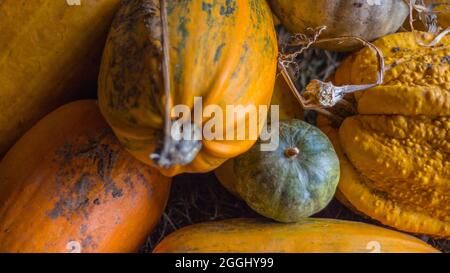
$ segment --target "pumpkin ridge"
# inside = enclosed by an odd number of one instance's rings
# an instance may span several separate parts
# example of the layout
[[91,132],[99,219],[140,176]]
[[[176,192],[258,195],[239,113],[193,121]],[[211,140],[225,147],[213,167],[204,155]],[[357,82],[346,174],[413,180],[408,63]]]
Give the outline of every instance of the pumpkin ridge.
[[[419,79],[415,78],[411,80],[408,84],[418,84],[413,80],[424,80],[428,79],[433,80],[429,75],[430,74],[436,75],[435,64],[443,65],[442,61],[446,56],[450,55],[450,47],[440,47],[438,48],[425,48],[421,50],[416,50],[413,55],[409,55],[409,50],[404,52],[407,58],[403,56],[397,56],[400,54],[395,54],[391,56],[384,56],[386,65],[384,85],[398,85],[399,83],[404,84],[402,80],[407,79],[410,74],[414,74],[414,76],[423,76]],[[373,73],[364,73],[358,76],[352,75],[352,78],[355,84],[370,83],[375,80],[377,68],[377,64],[371,53],[367,54],[361,53],[358,58],[366,59],[366,61],[360,63],[359,67],[354,67],[353,71],[373,71]],[[423,67],[433,65],[429,74],[422,74],[416,73],[423,71]],[[420,86],[434,86],[435,84],[424,84]],[[422,65],[417,68],[410,64],[417,65],[415,64]],[[445,84],[446,82],[442,80],[441,84]],[[433,59],[425,58],[430,56]],[[383,55],[387,52],[383,51]]]
[[[407,83],[423,87],[436,86],[436,79],[439,79],[438,75],[444,73],[435,73],[439,72],[434,64],[439,64],[440,68],[442,65],[442,59],[446,56],[450,55],[450,47],[445,47],[437,49],[433,49],[428,52],[424,52],[423,54],[415,53],[414,56],[406,60],[398,60],[395,56],[392,58],[397,60],[389,64],[389,59],[387,62],[388,66],[395,66],[385,71],[386,75],[384,85],[394,85],[403,84],[405,83],[401,80],[410,74],[414,74],[416,76],[421,76],[421,78],[416,78],[412,81]],[[446,90],[445,87],[446,81],[441,81],[437,87]],[[410,65],[416,63],[423,65],[417,68]],[[423,74],[416,74],[419,70],[419,72],[427,69],[427,72]],[[428,55],[432,56],[431,61],[427,60]],[[424,81],[425,82],[418,83],[415,81]],[[434,78],[429,76],[434,74]],[[395,69],[400,71],[391,71]],[[395,75],[391,74],[395,73]]]
[[[213,82],[212,88],[207,88],[210,92],[205,100],[207,105],[212,104],[216,101],[220,101],[220,97],[224,97],[224,87],[231,78],[232,78],[236,68],[239,66],[240,60],[236,58],[232,58],[233,52],[245,44],[245,36],[244,31],[239,31],[241,32],[235,33],[234,38],[238,40],[231,44],[232,48],[228,48],[227,52],[223,52],[224,48],[221,49],[222,59],[225,59],[225,64],[221,63],[220,68],[217,72],[217,75],[221,75],[220,80]],[[240,16],[236,16],[236,20],[242,20],[249,16],[248,11]],[[246,10],[244,6],[240,6],[236,10],[240,13],[242,9]],[[236,24],[240,24],[237,21]],[[214,57],[216,59],[216,53]],[[225,45],[225,47],[229,45]],[[187,80],[190,81],[190,79]]]

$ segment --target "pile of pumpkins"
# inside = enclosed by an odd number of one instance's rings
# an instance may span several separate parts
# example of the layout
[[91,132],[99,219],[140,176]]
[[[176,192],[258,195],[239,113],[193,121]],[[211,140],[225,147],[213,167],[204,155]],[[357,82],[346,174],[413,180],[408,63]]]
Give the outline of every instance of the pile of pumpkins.
[[[199,1],[139,0],[81,0],[79,5],[69,5],[65,0],[5,0],[0,2],[0,240],[0,252],[133,252],[138,251],[161,217],[170,193],[171,177],[183,173],[202,173],[214,171],[223,185],[265,219],[232,219],[186,227],[168,236],[156,247],[155,252],[370,252],[438,252],[422,241],[400,231],[442,238],[450,238],[450,38],[445,36],[435,46],[423,46],[435,37],[425,32],[398,32],[410,13],[407,0],[302,0],[215,0]],[[358,114],[346,118],[339,127],[320,115],[315,126],[304,122],[302,109],[277,71],[279,48],[273,14],[290,33],[301,33],[325,25],[324,37],[358,36],[371,41],[382,53],[386,63],[382,85],[353,94]],[[204,105],[278,105],[280,109],[279,144],[275,151],[261,152],[262,140],[202,140],[198,143],[171,146],[171,154],[163,154],[169,145],[163,131],[168,121],[166,109],[181,104],[194,108],[194,97],[202,97]],[[342,63],[331,80],[337,85],[356,85],[376,81],[378,60],[371,50],[349,41],[320,43],[320,47],[328,50],[353,52]],[[343,220],[308,218],[326,207],[334,196],[352,210],[370,217],[399,231]],[[442,29],[448,27],[448,12],[444,8],[439,14]],[[236,120],[236,126],[247,121],[244,117]],[[183,153],[192,158],[180,162]]]

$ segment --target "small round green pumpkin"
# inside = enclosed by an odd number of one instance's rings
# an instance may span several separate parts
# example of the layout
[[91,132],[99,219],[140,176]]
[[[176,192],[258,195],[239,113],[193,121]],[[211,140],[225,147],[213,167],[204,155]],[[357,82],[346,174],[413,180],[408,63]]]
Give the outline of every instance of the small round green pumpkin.
[[250,207],[263,216],[282,222],[295,222],[312,215],[324,209],[334,196],[340,175],[339,160],[333,147],[327,136],[314,126],[300,120],[293,119],[279,122],[279,144],[277,149],[273,151],[261,151],[261,140],[246,153],[227,162],[216,170],[216,175],[224,186],[232,192],[242,198]]

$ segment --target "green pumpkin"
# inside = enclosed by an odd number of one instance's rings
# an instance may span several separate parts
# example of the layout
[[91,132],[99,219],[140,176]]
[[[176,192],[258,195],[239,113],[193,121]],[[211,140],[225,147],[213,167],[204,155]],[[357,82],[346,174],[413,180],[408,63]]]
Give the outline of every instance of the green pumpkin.
[[333,146],[325,134],[315,127],[303,121],[294,119],[279,122],[279,144],[277,150],[268,152],[261,151],[261,140],[246,153],[227,162],[216,171],[216,175],[225,187],[235,194],[241,197],[250,207],[263,216],[282,222],[295,222],[312,215],[324,209],[334,196],[339,179],[340,171],[339,161]]

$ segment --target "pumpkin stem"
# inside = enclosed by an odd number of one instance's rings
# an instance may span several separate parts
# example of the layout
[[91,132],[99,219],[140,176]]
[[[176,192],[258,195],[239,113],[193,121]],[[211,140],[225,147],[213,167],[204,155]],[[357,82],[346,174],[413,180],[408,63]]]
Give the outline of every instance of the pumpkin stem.
[[304,48],[300,49],[299,53],[303,52],[305,48],[309,48],[313,43],[318,43],[347,40],[352,39],[356,40],[367,46],[375,52],[377,57],[378,63],[377,79],[375,83],[359,85],[334,86],[331,82],[325,82],[318,80],[312,80],[307,86],[305,92],[300,92],[296,87],[288,70],[289,66],[298,55],[294,53],[290,54],[280,54],[278,61],[278,66],[281,73],[290,88],[291,91],[304,109],[314,110],[329,117],[338,122],[344,119],[325,109],[326,108],[331,108],[344,99],[344,96],[351,93],[364,90],[375,87],[382,84],[384,80],[385,63],[382,52],[373,44],[359,37],[353,36],[346,36],[337,38],[317,39],[321,32],[325,28],[319,28],[318,31],[314,37],[309,39],[298,40],[295,45],[298,46],[304,45]]
[[288,158],[291,159],[296,158],[299,154],[300,152],[298,148],[296,147],[291,147],[287,149],[284,151],[284,155]]
[[[162,70],[164,85],[165,107],[165,111],[163,135],[163,140],[154,152],[149,155],[149,158],[157,165],[164,168],[170,168],[179,165],[187,165],[193,161],[202,147],[202,142],[194,138],[188,139],[183,138],[184,134],[176,136],[172,136],[172,128],[173,124],[171,118],[171,105],[170,64],[169,39],[166,0],[160,0],[161,34],[161,38],[163,50],[162,65]],[[190,131],[188,135],[193,136],[198,132],[199,128],[195,124],[191,124],[186,126]]]

